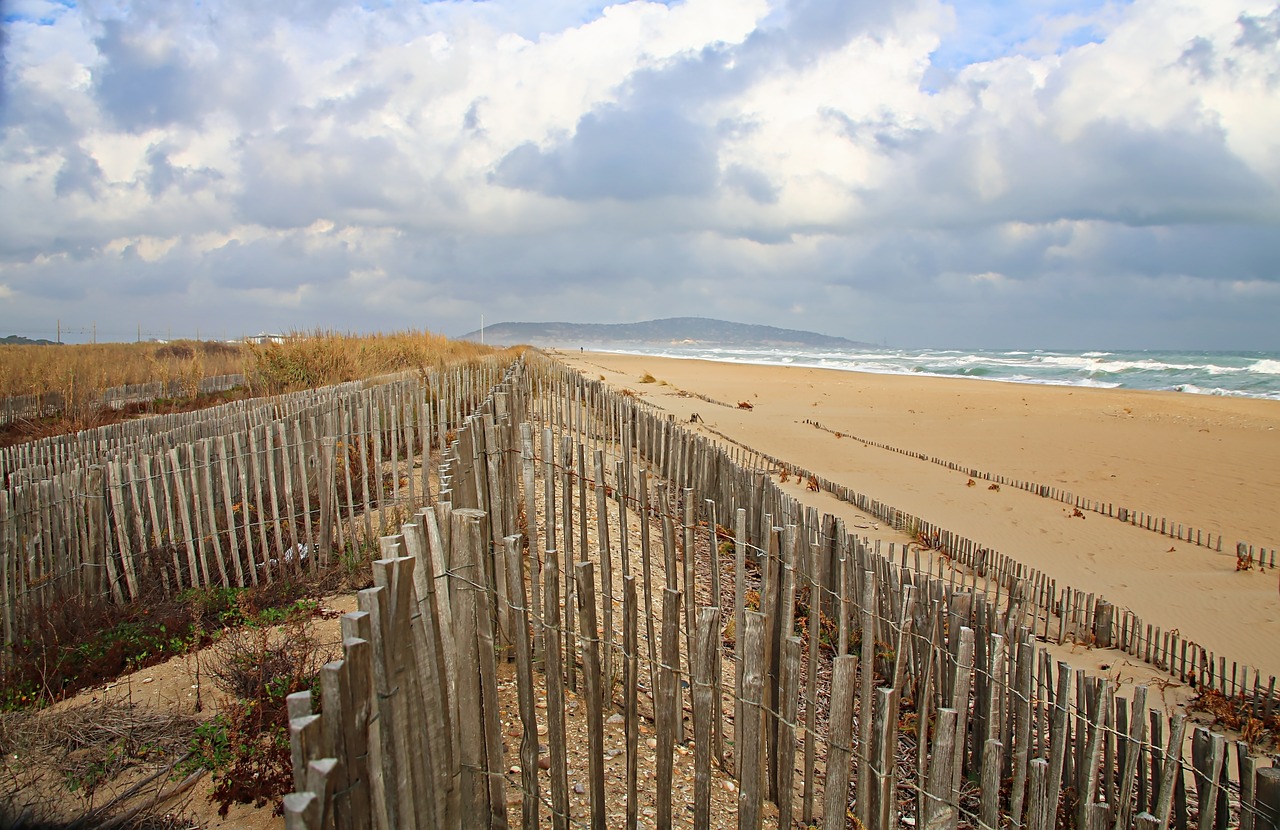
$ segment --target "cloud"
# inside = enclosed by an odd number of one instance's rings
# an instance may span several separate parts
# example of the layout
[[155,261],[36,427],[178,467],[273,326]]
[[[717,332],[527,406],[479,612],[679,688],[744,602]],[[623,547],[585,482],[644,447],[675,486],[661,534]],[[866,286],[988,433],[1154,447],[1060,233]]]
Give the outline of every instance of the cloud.
[[128,32],[122,21],[106,21],[103,34],[95,41],[103,68],[95,74],[94,85],[96,96],[105,114],[125,130],[136,131],[178,123],[194,123],[203,108],[204,91],[201,83],[175,44],[160,36],[146,37]]
[[257,141],[240,155],[242,184],[238,197],[239,216],[245,220],[271,228],[308,226],[317,220],[387,213],[395,208],[396,192],[404,182],[405,171],[396,164],[401,159],[393,141],[384,136],[359,136],[339,126],[323,141],[317,141],[313,131],[290,127]]
[[170,150],[162,145],[154,145],[147,150],[146,161],[150,169],[145,178],[147,193],[153,198],[161,196],[173,188],[184,194],[192,194],[202,189],[210,183],[222,177],[218,171],[205,168],[195,169],[173,163]]
[[584,115],[571,139],[545,153],[531,143],[522,144],[498,162],[493,179],[498,184],[576,200],[618,199],[624,201],[636,201],[664,197],[709,195],[718,179],[715,136],[672,110],[621,110],[613,106]]
[[734,164],[727,169],[724,175],[724,184],[738,189],[754,201],[762,205],[776,203],[779,196],[779,190],[769,179],[765,173],[739,164]]
[[59,197],[65,197],[78,193],[94,198],[104,180],[103,171],[96,159],[79,147],[73,147],[68,150],[54,181],[54,192]]
[[1237,19],[1242,31],[1234,43],[1237,46],[1260,52],[1274,49],[1280,41],[1280,5],[1264,15],[1254,15],[1243,11]]
[[0,329],[32,319],[119,318],[127,335],[143,312],[201,331],[424,325],[456,334],[486,319],[640,319],[687,306],[708,315],[925,344],[1273,347],[1280,280],[1280,166],[1273,131],[1280,118],[1280,5],[1252,0],[1109,3],[1096,0],[841,2],[837,0],[722,0],[421,3],[415,0],[181,4],[143,0],[126,5],[25,1],[8,5],[0,133]]

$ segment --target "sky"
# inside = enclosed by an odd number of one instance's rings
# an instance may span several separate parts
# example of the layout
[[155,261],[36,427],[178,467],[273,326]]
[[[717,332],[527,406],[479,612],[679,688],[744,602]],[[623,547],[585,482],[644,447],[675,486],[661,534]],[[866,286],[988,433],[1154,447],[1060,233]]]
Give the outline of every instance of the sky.
[[261,331],[426,329],[454,336],[499,321],[628,322],[674,316],[699,316],[804,329],[900,347],[1280,350],[1280,5],[1273,0],[957,0],[634,0],[443,0],[0,0],[4,39],[0,109],[0,333],[79,341],[181,336],[232,338]]

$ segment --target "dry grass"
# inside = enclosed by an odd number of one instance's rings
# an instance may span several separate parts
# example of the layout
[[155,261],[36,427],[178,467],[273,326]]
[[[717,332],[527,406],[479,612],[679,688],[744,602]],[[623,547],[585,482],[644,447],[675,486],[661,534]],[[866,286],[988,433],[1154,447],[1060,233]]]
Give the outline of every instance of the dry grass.
[[59,346],[7,345],[0,348],[0,397],[61,393],[70,409],[78,409],[101,400],[106,388],[157,381],[168,382],[176,381],[193,391],[202,377],[243,373],[247,352],[241,346],[213,341],[177,341],[170,343],[121,343]]
[[493,348],[470,342],[454,340],[424,331],[411,331],[383,334],[357,335],[326,331],[293,335],[283,343],[253,344],[247,346],[249,382],[257,392],[272,394],[322,386],[409,370],[429,371],[457,362],[500,353]]
[[[4,754],[0,767],[0,825],[23,816],[30,826],[62,825],[75,817],[79,821],[65,826],[102,826],[107,818],[129,805],[135,797],[145,803],[166,781],[166,774],[186,751],[197,721],[188,715],[160,711],[125,701],[97,701],[60,712],[11,712],[0,714],[0,741]],[[155,822],[151,811],[139,810],[135,822],[120,822],[119,826],[182,826]]]
[[73,753],[93,748],[107,749],[119,742],[159,749],[182,749],[194,728],[195,720],[187,716],[145,709],[132,702],[119,700],[105,700],[62,711],[44,714],[34,711],[17,711],[0,713],[0,750],[6,755],[26,753],[63,761]]
[[[199,409],[242,397],[288,392],[405,371],[427,371],[496,354],[502,360],[514,359],[520,349],[499,350],[422,331],[361,335],[320,331],[291,334],[283,344],[230,344],[212,341],[178,341],[166,344],[147,343],[46,346],[22,345],[0,346],[0,397],[59,394],[67,407],[60,415],[30,420],[21,419],[0,428],[0,446],[101,426],[142,414]],[[131,404],[118,411],[102,406],[104,391],[112,387],[155,382],[177,383],[187,396],[176,400]],[[228,374],[244,374],[250,387],[209,395],[196,395],[201,378]]]
[[170,343],[125,343],[49,346],[17,345],[0,347],[0,397],[60,393],[72,408],[98,402],[106,389],[129,384],[176,381],[193,394],[200,378],[228,374],[248,374],[264,391],[273,393],[332,384],[405,370],[438,368],[453,362],[497,353],[493,348],[424,331],[363,335],[320,331],[291,334],[284,343],[232,344],[213,341],[177,341]]

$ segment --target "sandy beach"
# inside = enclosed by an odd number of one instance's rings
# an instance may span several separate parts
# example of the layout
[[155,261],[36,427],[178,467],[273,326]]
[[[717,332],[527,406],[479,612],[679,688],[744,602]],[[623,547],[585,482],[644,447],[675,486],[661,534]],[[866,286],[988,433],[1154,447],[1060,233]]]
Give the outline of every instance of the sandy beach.
[[[1280,674],[1280,585],[1276,569],[1236,572],[1235,541],[1280,549],[1280,405],[1267,401],[1170,393],[1061,387],[658,358],[604,353],[563,353],[561,358],[587,375],[630,390],[686,422],[695,412],[707,426],[755,449],[786,460],[986,545],[1080,590],[1097,592],[1165,630],[1171,629],[1213,651],[1272,674]],[[968,486],[968,477],[932,463],[868,445],[857,438],[911,450],[992,473],[1058,487],[1083,497],[1139,510],[1225,537],[1220,553],[1092,513],[1075,518],[1067,505],[1007,487]],[[728,406],[686,396],[681,392],[705,395]],[[646,372],[657,382],[640,382]]]

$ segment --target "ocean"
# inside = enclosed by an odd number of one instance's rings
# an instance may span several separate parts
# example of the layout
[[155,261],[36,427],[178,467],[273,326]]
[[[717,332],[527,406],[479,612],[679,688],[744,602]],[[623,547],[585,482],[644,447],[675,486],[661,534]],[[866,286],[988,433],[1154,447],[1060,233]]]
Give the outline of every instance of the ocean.
[[686,345],[663,347],[610,348],[621,353],[766,365],[788,365],[876,373],[971,378],[991,381],[1085,387],[1135,389],[1280,400],[1280,352],[1087,351],[1024,350],[1018,351],[909,350],[865,348],[835,349],[719,347]]

